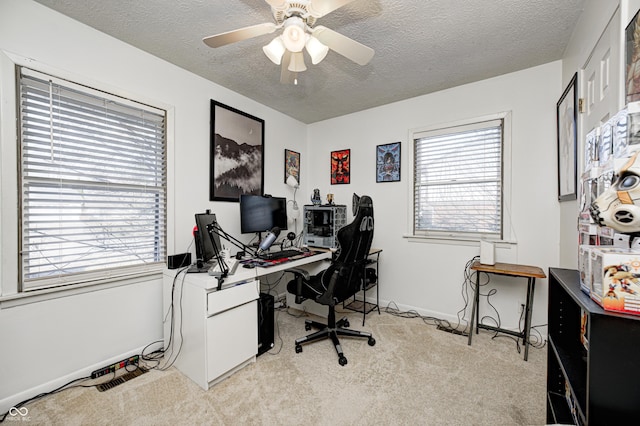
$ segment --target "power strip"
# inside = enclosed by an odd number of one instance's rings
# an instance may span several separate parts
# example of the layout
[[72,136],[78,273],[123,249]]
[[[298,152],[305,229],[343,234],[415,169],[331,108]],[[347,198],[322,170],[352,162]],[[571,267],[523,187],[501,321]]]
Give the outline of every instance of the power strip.
[[454,328],[445,327],[441,325],[437,325],[437,330],[443,331],[457,335],[468,336],[468,333],[467,333],[463,331],[452,329]]
[[139,355],[134,355],[117,363],[109,365],[109,366],[96,370],[91,373],[91,378],[94,379],[102,376],[108,374],[113,373],[116,371],[129,365],[137,365],[139,362]]

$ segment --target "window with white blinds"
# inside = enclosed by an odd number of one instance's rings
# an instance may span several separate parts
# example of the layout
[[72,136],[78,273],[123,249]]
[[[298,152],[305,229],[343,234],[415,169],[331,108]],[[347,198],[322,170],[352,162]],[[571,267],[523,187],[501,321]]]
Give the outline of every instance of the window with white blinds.
[[165,111],[69,82],[25,68],[20,68],[19,83],[20,141],[20,282],[22,291],[73,284],[97,282],[158,272],[164,263],[166,248],[166,162]]
[[424,235],[471,238],[481,238],[502,239],[503,172],[502,168],[503,148],[503,120],[499,119],[418,133],[414,133],[414,235]]

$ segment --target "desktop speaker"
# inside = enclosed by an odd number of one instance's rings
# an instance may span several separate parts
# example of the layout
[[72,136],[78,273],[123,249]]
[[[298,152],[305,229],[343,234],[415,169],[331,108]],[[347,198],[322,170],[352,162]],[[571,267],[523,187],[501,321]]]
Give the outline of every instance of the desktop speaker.
[[258,356],[274,347],[274,306],[275,300],[273,296],[266,293],[260,293],[260,296],[258,300]]
[[168,269],[176,269],[188,266],[191,264],[191,253],[183,253],[181,254],[172,255],[167,257],[167,265]]
[[493,243],[485,240],[480,240],[480,263],[486,265],[495,265],[495,248]]

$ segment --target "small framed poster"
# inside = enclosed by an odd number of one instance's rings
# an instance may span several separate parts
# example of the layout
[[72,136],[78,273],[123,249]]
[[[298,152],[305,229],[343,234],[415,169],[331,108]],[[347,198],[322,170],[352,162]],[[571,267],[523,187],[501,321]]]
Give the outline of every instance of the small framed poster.
[[343,149],[345,150],[333,151],[331,153],[331,160],[330,164],[331,170],[331,184],[350,184],[350,149]]
[[401,161],[401,145],[400,141],[395,143],[384,144],[376,146],[376,182],[395,182],[400,181]]
[[284,162],[285,160],[284,178],[284,182],[287,183],[288,176],[293,176],[299,184],[300,182],[300,153],[287,149],[285,149],[285,155]]

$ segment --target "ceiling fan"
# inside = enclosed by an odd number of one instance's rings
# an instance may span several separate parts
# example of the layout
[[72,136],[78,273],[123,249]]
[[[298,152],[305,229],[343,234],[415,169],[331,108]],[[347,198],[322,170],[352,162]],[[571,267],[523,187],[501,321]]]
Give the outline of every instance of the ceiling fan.
[[265,0],[271,7],[275,23],[263,23],[203,38],[203,42],[211,47],[216,48],[240,41],[272,33],[283,28],[282,34],[276,37],[267,45],[263,47],[263,51],[269,59],[277,65],[282,65],[281,72],[281,82],[297,84],[297,74],[306,70],[303,52],[305,48],[314,65],[322,61],[330,49],[360,65],[365,65],[373,58],[374,50],[354,40],[328,28],[315,24],[317,19],[355,0]]

